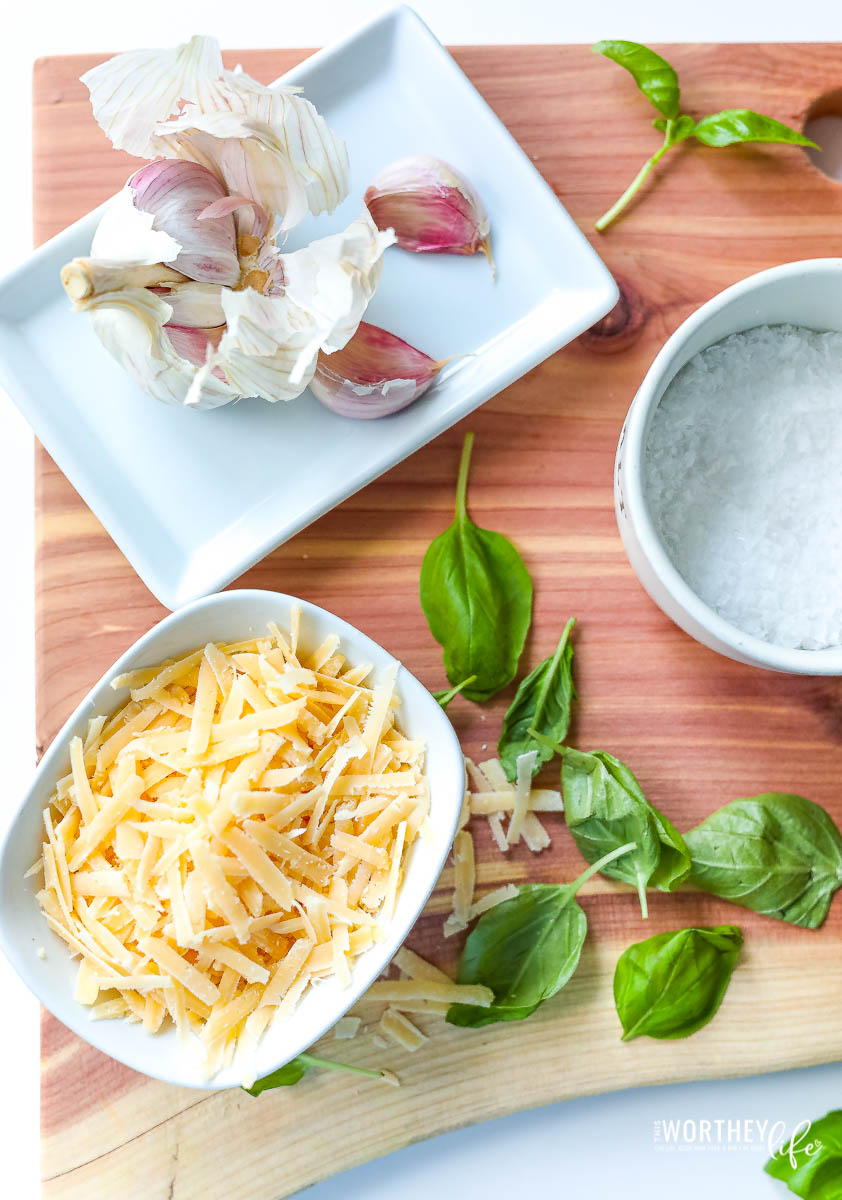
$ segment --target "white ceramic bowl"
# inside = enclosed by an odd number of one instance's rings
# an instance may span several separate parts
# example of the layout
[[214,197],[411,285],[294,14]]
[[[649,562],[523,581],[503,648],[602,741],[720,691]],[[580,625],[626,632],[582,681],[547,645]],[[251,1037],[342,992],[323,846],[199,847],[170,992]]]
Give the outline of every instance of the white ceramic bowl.
[[[342,651],[351,662],[371,661],[374,681],[396,660],[360,631],[315,605],[275,592],[240,589],[200,599],[164,619],[140,639],[106,673],[71,716],[44,755],[32,785],[13,820],[0,853],[0,945],[27,986],[57,1018],[92,1045],[138,1071],[178,1085],[213,1089],[239,1085],[243,1077],[237,1059],[211,1081],[203,1079],[201,1047],[194,1037],[182,1043],[173,1029],[152,1036],[124,1020],[91,1021],[87,1010],[73,999],[76,968],[64,943],[48,929],[35,898],[41,876],[24,880],[24,873],[39,856],[43,832],[42,814],[59,778],[69,771],[69,740],[76,735],[84,735],[89,717],[114,711],[128,700],[128,689],[112,690],[109,680],[127,670],[152,665],[212,641],[232,641],[264,632],[270,619],[287,628],[293,602],[302,607],[301,644],[312,650],[331,632],[340,635]],[[257,1053],[257,1077],[267,1074],[310,1046],[354,1003],[394,956],[425,904],[443,866],[454,836],[464,789],[464,766],[460,746],[449,720],[433,696],[402,666],[397,677],[400,725],[409,737],[423,739],[427,748],[427,770],[430,787],[432,840],[418,839],[412,849],[392,921],[386,926],[386,939],[357,958],[350,987],[344,989],[332,978],[309,990],[290,1019],[268,1030]],[[40,946],[47,951],[43,959],[37,954]]]
[[791,323],[817,330],[842,332],[842,259],[818,259],[791,263],[758,273],[723,291],[692,314],[670,337],[649,369],[630,408],[619,441],[615,467],[615,503],[619,529],[628,557],[646,591],[668,616],[699,642],[737,661],[779,671],[812,675],[842,675],[842,646],[812,651],[776,646],[743,632],[717,614],[692,591],[671,561],[659,537],[648,508],[644,485],[644,453],[652,418],[663,393],[679,370],[697,353],[730,334],[765,324]]

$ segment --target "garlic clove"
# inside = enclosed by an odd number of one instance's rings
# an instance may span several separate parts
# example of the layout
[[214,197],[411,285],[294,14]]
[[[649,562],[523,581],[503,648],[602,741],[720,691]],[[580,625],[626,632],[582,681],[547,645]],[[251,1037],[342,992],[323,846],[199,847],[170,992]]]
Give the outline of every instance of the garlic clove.
[[[176,353],[182,358],[197,367],[205,364],[209,354],[217,349],[225,331],[225,325],[208,328],[186,327],[168,323],[164,327],[164,331]],[[217,378],[224,380],[224,376],[220,369],[216,367]]]
[[495,269],[490,250],[490,226],[483,204],[468,180],[454,168],[440,159],[427,156],[410,156],[395,161],[380,172],[365,193],[364,200],[378,228],[394,228],[398,246],[414,252],[471,255],[481,251]]
[[430,387],[447,360],[435,360],[388,331],[362,321],[356,333],[343,348],[331,354],[320,353],[309,388],[320,402],[339,415],[356,418],[370,419],[395,413],[408,406]]
[[[173,312],[168,303],[149,289],[128,287],[117,291],[101,293],[92,297],[86,307],[94,330],[106,349],[143,390],[160,401],[176,405],[184,405],[196,378],[198,368],[188,359],[178,353],[165,326]],[[211,372],[202,382],[195,406],[206,409],[229,403],[241,395],[221,374]]]
[[220,286],[187,281],[170,287],[157,287],[152,289],[165,300],[172,310],[172,314],[167,324],[189,328],[211,328],[224,325],[225,317],[221,299],[222,291]]
[[165,261],[194,281],[232,286],[239,280],[240,269],[236,243],[236,230],[233,211],[223,208],[214,216],[214,206],[228,199],[225,188],[211,171],[198,163],[163,159],[149,163],[133,175],[128,182],[135,207],[141,212],[152,214],[155,228],[169,234],[180,247],[176,257]]

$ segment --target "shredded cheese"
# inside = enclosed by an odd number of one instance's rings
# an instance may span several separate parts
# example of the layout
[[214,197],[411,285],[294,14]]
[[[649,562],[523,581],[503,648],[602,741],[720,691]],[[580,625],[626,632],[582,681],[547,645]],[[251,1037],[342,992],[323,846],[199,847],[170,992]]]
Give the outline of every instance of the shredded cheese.
[[361,1018],[354,1016],[345,1016],[339,1020],[333,1028],[333,1037],[337,1040],[347,1040],[355,1038],[360,1031],[361,1023]]
[[[114,683],[130,689],[131,701],[111,716],[94,717],[84,738],[71,739],[69,768],[44,814],[46,836],[36,870],[45,878],[38,898],[47,923],[79,960],[75,996],[98,1019],[126,1018],[153,1034],[170,1020],[185,1036],[192,1029],[204,1043],[208,1076],[230,1061],[240,1043],[253,1049],[271,1022],[290,1014],[313,981],[331,974],[348,986],[354,959],[378,941],[395,908],[409,848],[425,826],[428,804],[423,745],[408,740],[396,726],[395,668],[373,686],[366,686],[371,666],[348,667],[331,635],[308,657],[296,609],[286,636],[273,624],[268,635],[230,645],[210,644],[173,662],[129,672]],[[336,1036],[352,1036],[360,1022],[349,1017]],[[403,1017],[398,1023],[405,1042],[413,1037]]]
[[407,1016],[394,1008],[388,1007],[384,1012],[379,1022],[378,1029],[395,1043],[412,1052],[417,1050],[428,1038]]
[[531,780],[537,761],[537,751],[532,750],[518,756],[516,763],[517,774],[515,796],[512,815],[507,832],[507,844],[512,845],[518,842],[522,834],[524,820],[528,812],[529,800],[529,794],[531,790]]

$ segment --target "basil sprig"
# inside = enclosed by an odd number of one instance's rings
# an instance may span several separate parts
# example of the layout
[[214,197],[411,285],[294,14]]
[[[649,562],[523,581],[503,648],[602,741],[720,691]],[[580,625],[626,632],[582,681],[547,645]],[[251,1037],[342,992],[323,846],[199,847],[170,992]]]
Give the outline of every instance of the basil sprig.
[[583,752],[570,748],[559,749],[563,756],[561,773],[565,820],[577,846],[588,862],[594,862],[613,847],[632,841],[637,845],[633,852],[602,868],[602,873],[633,885],[638,891],[642,915],[648,917],[647,886],[670,893],[686,880],[691,868],[690,857],[683,838],[665,816],[647,801],[633,773],[620,761],[604,751]]
[[735,968],[743,940],[740,927],[725,925],[705,928],[689,928],[662,933],[628,947],[618,959],[613,982],[615,1006],[622,1025],[624,1042],[643,1035],[658,1039],[669,1039],[689,1036],[709,1022],[720,1006]]
[[[498,745],[498,756],[508,779],[514,783],[517,776],[517,760],[520,755],[532,750],[538,751],[533,774],[552,758],[555,750],[551,743],[563,743],[570,725],[572,701],[576,696],[572,673],[573,646],[569,638],[576,619],[572,618],[566,625],[554,654],[545,659],[521,681],[513,701],[503,718],[502,729]],[[536,730],[545,740],[538,740],[531,730]]]
[[804,1200],[839,1200],[842,1189],[842,1108],[829,1112],[817,1121],[800,1123],[787,1140],[764,1165],[765,1172],[773,1178],[786,1184],[790,1192]]
[[475,675],[473,684],[462,687],[465,698],[481,703],[506,686],[514,678],[531,620],[532,582],[521,556],[509,540],[499,533],[479,528],[467,515],[466,494],[473,435],[469,433],[465,438],[458,478],[454,521],[448,529],[431,543],[423,560],[420,581],[420,602],[433,636],[443,647],[444,665],[449,683],[456,685]]
[[364,1068],[312,1055],[307,1053],[303,1053],[268,1075],[258,1080],[249,1088],[242,1089],[255,1098],[265,1091],[284,1086],[292,1086],[298,1083],[311,1068],[343,1071],[358,1076],[382,1080],[384,1076],[382,1071]]
[[493,990],[494,1002],[490,1008],[459,1004],[451,1005],[445,1019],[453,1025],[478,1027],[502,1021],[520,1020],[529,1016],[547,999],[564,987],[576,970],[587,932],[587,917],[575,899],[576,893],[593,874],[634,849],[633,842],[615,849],[587,869],[573,882],[563,885],[538,884],[519,886],[517,895],[496,905],[483,914],[468,937],[459,963],[457,981],[461,983],[481,983]]
[[793,794],[767,793],[726,804],[684,836],[692,861],[691,882],[708,892],[762,914],[808,928],[818,928],[825,920],[835,891],[842,885],[842,835],[826,811],[806,798]]
[[622,196],[596,223],[595,228],[601,232],[620,214],[640,188],[657,163],[674,147],[689,138],[694,138],[705,145],[716,148],[737,144],[782,144],[818,148],[815,143],[797,131],[774,119],[747,109],[726,110],[705,117],[698,121],[680,111],[680,91],[676,70],[660,56],[645,46],[631,41],[599,41],[592,49],[626,69],[632,76],[639,89],[660,115],[653,122],[654,128],[664,135],[662,145],[647,161]]

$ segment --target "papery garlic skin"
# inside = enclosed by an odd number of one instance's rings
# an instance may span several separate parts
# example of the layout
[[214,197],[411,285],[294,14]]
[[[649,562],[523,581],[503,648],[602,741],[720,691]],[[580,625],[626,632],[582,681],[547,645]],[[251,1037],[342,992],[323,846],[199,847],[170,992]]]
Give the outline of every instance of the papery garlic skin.
[[190,406],[208,407],[202,385],[210,373],[220,367],[227,381],[243,396],[260,396],[273,402],[292,399],[303,392],[313,377],[319,352],[341,349],[353,336],[381,275],[383,253],[395,241],[391,232],[378,232],[366,210],[341,233],[324,237],[293,253],[277,255],[285,283],[283,295],[263,295],[251,288],[240,291],[223,290],[221,298],[227,326],[216,353],[209,357],[184,401]]
[[332,211],[349,193],[348,158],[345,142],[334,134],[312,104],[290,87],[267,88],[241,71],[224,70],[218,42],[213,38],[198,36],[173,49],[132,51],[118,55],[81,76],[89,90],[95,118],[116,147],[143,158],[173,158],[197,162],[215,174],[227,191],[248,196],[279,217],[281,228],[290,229],[306,215]]
[[106,205],[92,240],[91,257],[107,267],[164,264],[176,258],[182,247],[166,230],[155,228],[154,214],[141,211],[134,203],[134,194],[127,183]]
[[444,361],[433,359],[388,331],[362,321],[356,333],[342,349],[332,354],[320,353],[309,388],[319,401],[338,415],[359,419],[372,419],[393,414],[407,407],[430,387],[444,365]]
[[364,201],[379,229],[390,227],[395,230],[398,245],[407,250],[420,253],[444,253],[471,255],[481,251],[490,259],[490,225],[483,205],[475,190],[462,174],[442,160],[427,156],[410,156],[395,161],[381,171],[366,191]]

